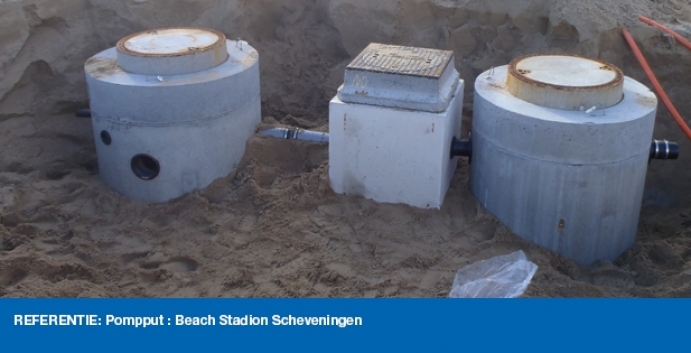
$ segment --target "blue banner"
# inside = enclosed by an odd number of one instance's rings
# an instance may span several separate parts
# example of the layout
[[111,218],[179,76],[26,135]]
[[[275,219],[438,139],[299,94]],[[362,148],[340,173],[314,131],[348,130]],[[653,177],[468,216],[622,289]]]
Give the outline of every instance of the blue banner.
[[0,352],[39,352],[58,351],[81,352],[241,352],[248,351],[293,352],[378,352],[401,351],[436,352],[555,352],[684,351],[691,347],[691,300],[597,299],[559,300],[536,299],[247,299],[1,299],[0,304],[0,335],[3,339]]

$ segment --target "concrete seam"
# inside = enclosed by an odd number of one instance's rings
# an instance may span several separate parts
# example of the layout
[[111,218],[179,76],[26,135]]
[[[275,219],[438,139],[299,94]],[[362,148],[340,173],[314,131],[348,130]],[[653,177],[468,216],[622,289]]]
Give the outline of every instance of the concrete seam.
[[499,146],[484,137],[473,134],[473,138],[478,138],[483,140],[490,145],[503,152],[509,155],[525,160],[532,160],[544,162],[552,164],[561,165],[565,164],[571,166],[577,167],[588,166],[602,166],[611,165],[638,158],[642,155],[650,154],[648,150],[637,155],[627,158],[606,163],[588,164],[561,163],[550,160],[523,156],[510,151]]
[[227,116],[227,115],[244,108],[249,105],[258,101],[261,97],[257,97],[248,104],[232,110],[226,111],[217,115],[199,119],[189,120],[185,120],[169,122],[141,122],[135,121],[119,120],[103,116],[93,110],[92,113],[93,115],[105,120],[109,122],[125,125],[150,126],[166,126],[178,124],[190,123],[205,122],[220,119]]

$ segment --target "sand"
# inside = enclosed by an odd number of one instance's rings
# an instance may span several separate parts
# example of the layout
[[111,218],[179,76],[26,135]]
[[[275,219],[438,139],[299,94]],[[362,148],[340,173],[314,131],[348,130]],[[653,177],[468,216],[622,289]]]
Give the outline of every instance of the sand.
[[[636,245],[612,263],[605,262],[586,268],[517,238],[474,200],[467,189],[468,166],[462,162],[441,210],[420,210],[405,206],[378,204],[364,199],[334,195],[328,185],[327,146],[254,137],[249,142],[245,159],[233,174],[207,188],[165,204],[149,205],[133,202],[112,192],[99,180],[90,121],[73,117],[74,110],[88,106],[83,71],[84,60],[134,31],[163,26],[197,25],[221,30],[231,38],[247,40],[260,51],[264,124],[272,126],[288,125],[326,131],[328,102],[342,81],[343,67],[371,41],[452,49],[457,53],[456,65],[469,87],[480,72],[506,63],[518,55],[539,52],[566,52],[596,57],[620,66],[627,75],[649,84],[620,35],[622,25],[631,29],[682,114],[691,111],[691,86],[682,79],[691,70],[691,52],[635,19],[639,13],[666,23],[691,39],[691,6],[681,1],[567,1],[563,0],[465,1],[438,0],[376,1],[352,0],[122,1],[92,0],[0,1],[0,179],[0,297],[447,297],[455,272],[466,264],[521,249],[540,267],[526,295],[530,297],[644,297],[691,296],[691,201],[685,196],[691,188],[690,145],[661,105],[654,137],[679,141],[683,158],[673,162],[655,162],[651,165]],[[472,120],[472,93],[466,89],[465,129]]]

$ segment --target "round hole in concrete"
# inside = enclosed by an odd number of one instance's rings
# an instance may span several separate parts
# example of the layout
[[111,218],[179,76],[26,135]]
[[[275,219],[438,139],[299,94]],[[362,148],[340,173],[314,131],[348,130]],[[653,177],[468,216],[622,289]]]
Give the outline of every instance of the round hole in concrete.
[[100,136],[103,143],[108,146],[109,145],[111,145],[112,141],[112,139],[108,131],[103,130],[102,132],[101,130]]
[[160,171],[160,165],[158,161],[154,158],[146,154],[138,154],[132,158],[131,163],[131,167],[134,174],[139,178],[143,180],[153,180],[159,175]]

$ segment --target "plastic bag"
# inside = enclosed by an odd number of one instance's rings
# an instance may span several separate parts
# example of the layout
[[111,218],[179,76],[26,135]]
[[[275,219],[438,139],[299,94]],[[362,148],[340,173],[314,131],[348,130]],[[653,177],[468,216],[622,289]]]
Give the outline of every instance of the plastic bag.
[[528,261],[523,251],[518,251],[507,255],[500,256],[474,263],[459,270],[456,275],[449,298],[516,298],[524,294],[538,268],[536,264]]

